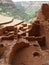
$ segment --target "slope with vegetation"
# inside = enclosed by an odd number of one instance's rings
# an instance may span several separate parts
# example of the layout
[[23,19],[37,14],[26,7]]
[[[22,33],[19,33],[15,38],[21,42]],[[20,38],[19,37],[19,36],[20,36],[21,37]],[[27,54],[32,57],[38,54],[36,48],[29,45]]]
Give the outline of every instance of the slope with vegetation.
[[20,19],[26,21],[32,20],[37,14],[37,13],[39,9],[39,7],[37,5],[36,8],[32,5],[26,6],[27,5],[23,6],[22,7],[22,2],[15,2],[17,3],[13,3],[15,4],[11,6],[11,5],[4,3],[5,4],[1,3],[0,4],[0,14],[1,14],[14,17],[15,18]]

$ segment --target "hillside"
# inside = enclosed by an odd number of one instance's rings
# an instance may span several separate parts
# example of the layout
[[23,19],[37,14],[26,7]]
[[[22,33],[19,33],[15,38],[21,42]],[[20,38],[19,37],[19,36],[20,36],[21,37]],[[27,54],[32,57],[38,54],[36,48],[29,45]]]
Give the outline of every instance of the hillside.
[[[26,15],[24,16],[24,20],[29,21],[30,19],[32,19],[37,16],[37,14],[40,8],[40,6],[39,5],[36,6],[36,5],[34,5],[35,4],[35,2],[16,2],[15,5],[20,11],[23,12],[23,15],[24,13],[27,14],[27,18]],[[34,4],[33,4],[34,3]]]
[[[6,2],[2,3],[4,2],[0,3],[0,14],[1,14],[14,17],[15,18],[20,19],[25,21],[29,21],[33,19],[33,18],[37,16],[37,14],[40,9],[41,5],[43,2],[38,2],[40,3],[36,2],[30,2],[32,1],[26,2],[11,2],[13,1],[8,2],[9,0],[5,0],[8,1]],[[44,3],[45,3],[45,2],[44,1]],[[10,5],[11,4],[13,5]]]
[[[17,8],[15,5],[11,6],[7,4],[4,4],[0,3],[0,14],[1,14],[14,17],[14,18],[21,19],[23,20],[28,18],[28,16],[25,12],[24,8],[21,6],[20,5],[21,9]],[[23,9],[23,10],[22,11],[22,9]]]

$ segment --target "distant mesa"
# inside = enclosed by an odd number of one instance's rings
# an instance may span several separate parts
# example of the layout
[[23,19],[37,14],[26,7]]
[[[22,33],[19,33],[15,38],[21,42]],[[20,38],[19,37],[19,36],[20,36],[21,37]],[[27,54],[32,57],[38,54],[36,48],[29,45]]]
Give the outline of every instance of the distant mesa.
[[0,3],[4,3],[2,4],[6,3],[12,5],[14,4],[12,0],[0,0]]

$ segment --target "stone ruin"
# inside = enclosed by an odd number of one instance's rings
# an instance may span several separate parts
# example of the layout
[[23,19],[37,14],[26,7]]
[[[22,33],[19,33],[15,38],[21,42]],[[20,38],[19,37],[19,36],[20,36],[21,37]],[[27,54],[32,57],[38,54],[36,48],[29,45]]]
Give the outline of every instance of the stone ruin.
[[0,19],[1,22],[2,21],[1,23],[0,21],[0,65],[49,65],[49,5],[47,4],[43,4],[41,8],[41,10],[37,16],[37,19],[33,22],[35,23],[29,24],[28,22],[28,24],[20,20],[15,19],[11,18],[8,18],[4,16],[1,16],[0,18],[2,17],[3,20]]

